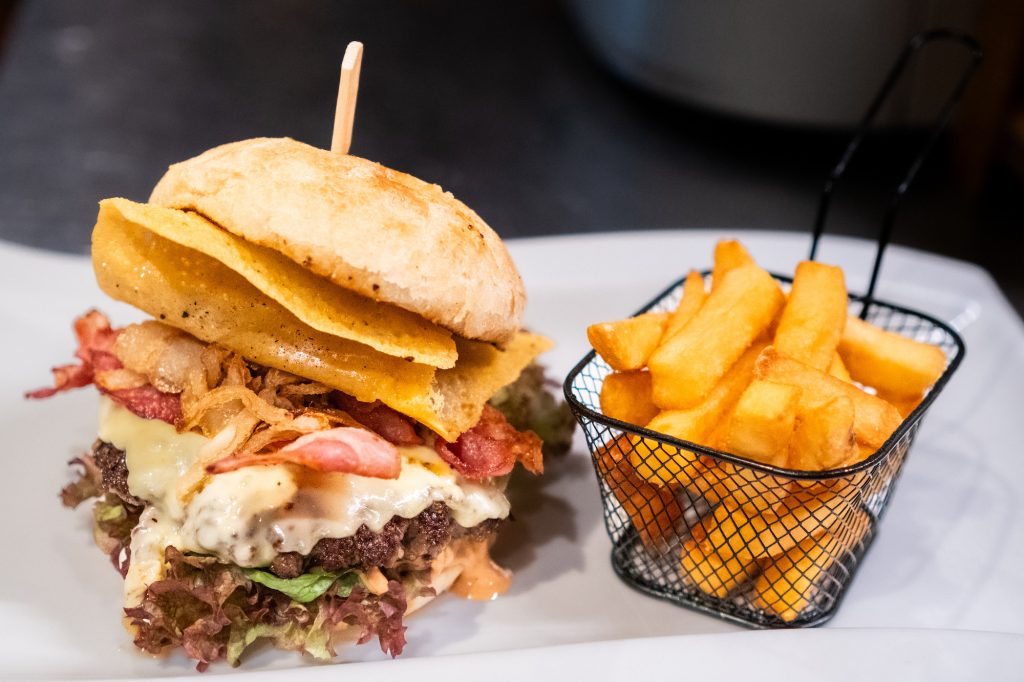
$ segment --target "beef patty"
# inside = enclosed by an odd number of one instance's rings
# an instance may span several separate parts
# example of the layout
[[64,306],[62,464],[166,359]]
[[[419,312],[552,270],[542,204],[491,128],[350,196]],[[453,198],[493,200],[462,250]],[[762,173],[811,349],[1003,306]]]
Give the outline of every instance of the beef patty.
[[[278,554],[269,567],[271,571],[282,578],[294,578],[318,565],[329,571],[356,569],[366,571],[376,567],[395,573],[425,570],[445,546],[456,539],[484,540],[493,535],[501,523],[501,519],[490,519],[468,529],[456,523],[449,508],[441,502],[435,502],[414,518],[392,517],[379,532],[374,532],[364,525],[360,526],[354,535],[343,538],[323,538],[316,543],[307,557],[294,552]],[[114,494],[130,504],[141,505],[141,501],[130,494],[127,483],[128,472],[124,451],[107,442],[98,439],[93,447],[92,457],[101,475],[100,487],[106,492]]]

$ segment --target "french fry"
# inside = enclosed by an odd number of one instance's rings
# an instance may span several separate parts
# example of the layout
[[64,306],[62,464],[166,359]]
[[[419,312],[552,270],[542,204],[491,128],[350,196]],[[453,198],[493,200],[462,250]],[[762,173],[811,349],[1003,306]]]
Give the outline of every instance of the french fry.
[[828,369],[828,373],[832,376],[848,383],[853,383],[853,380],[844,364],[840,355],[836,352],[833,357]]
[[886,395],[912,398],[921,395],[936,382],[946,368],[946,355],[937,346],[917,341],[883,330],[850,315],[847,321],[839,346],[839,351],[852,377],[862,384],[873,387]]
[[806,471],[822,471],[832,469],[849,460],[855,451],[856,439],[854,433],[854,408],[852,400],[848,396],[840,395],[819,406],[811,407],[800,412],[797,417],[797,422],[792,439],[789,444],[788,468]]
[[[675,482],[705,497],[712,505],[728,499],[731,503],[755,510],[769,509],[780,502],[789,491],[790,483],[751,469],[741,467],[706,456],[696,456],[694,452],[684,451],[673,456],[667,465],[664,457],[658,458],[646,457],[637,467],[640,474],[654,474],[646,464],[658,463],[661,471],[671,471],[675,477]],[[767,344],[763,341],[756,341],[718,384],[707,401],[692,410],[662,412],[656,423],[649,424],[649,428],[686,440],[702,443],[719,450],[727,450],[726,439],[734,405],[750,382],[753,365],[760,352]],[[637,452],[645,452],[645,446],[637,447]]]
[[[634,446],[630,454],[630,461],[639,476],[650,483],[659,486],[669,486],[677,484],[688,485],[695,479],[700,479],[702,471],[697,453],[650,439],[633,436]],[[704,432],[706,420],[713,417],[710,412],[698,409],[687,411],[664,411],[657,414],[647,425],[648,429],[684,440],[701,440],[690,437]]]
[[790,551],[775,559],[766,566],[755,582],[753,603],[755,607],[770,611],[786,622],[793,622],[813,602],[817,594],[816,583],[823,578],[832,562],[832,550],[838,543],[827,534],[819,538],[807,538]]
[[660,412],[651,399],[651,383],[650,374],[645,371],[631,371],[629,372],[614,372],[606,376],[602,383],[600,394],[601,411],[605,415],[628,423],[642,425],[646,424]]
[[908,396],[887,394],[883,391],[879,391],[877,396],[891,403],[905,419],[918,406],[925,396],[922,394]]
[[837,267],[806,260],[797,266],[792,286],[776,332],[773,345],[780,352],[816,369],[825,370],[829,368],[843,332],[848,314],[848,299],[842,270]]
[[782,305],[784,297],[776,281],[765,271],[755,266],[742,266],[728,272],[718,287],[714,289],[696,315],[681,331],[657,348],[648,361],[652,377],[654,402],[663,409],[688,409],[700,404],[733,364],[764,330]]
[[774,466],[785,466],[788,458],[788,444],[793,434],[801,390],[794,386],[755,379],[749,384],[736,405],[730,419],[725,444],[728,451]]
[[705,555],[713,554],[725,560],[737,557],[743,566],[763,555],[763,548],[758,539],[777,518],[771,513],[752,513],[730,503],[723,503],[715,507],[692,532],[693,538],[699,545]]
[[706,457],[700,461],[704,466],[704,475],[697,489],[702,490],[707,501],[713,504],[724,503],[740,508],[746,513],[757,513],[774,509],[794,490],[798,487],[792,479],[777,476],[757,471],[748,467],[734,465],[728,462],[714,462]]
[[745,266],[756,265],[755,261],[743,245],[738,240],[722,240],[717,243],[714,250],[714,262],[712,274],[712,290],[722,283],[727,272]]
[[648,358],[658,345],[669,319],[671,313],[646,313],[634,317],[612,322],[597,323],[588,327],[587,332],[588,339],[594,349],[614,370],[621,371],[638,370],[647,363]]
[[[883,331],[849,317],[844,278],[840,269],[811,262],[799,264],[788,296],[737,241],[717,244],[710,291],[700,273],[689,272],[676,310],[590,326],[588,336],[595,349],[617,371],[605,377],[600,398],[604,414],[683,441],[733,453],[761,463],[801,471],[827,471],[856,464],[876,452],[920,401],[946,366],[942,350]],[[847,527],[849,519],[863,515],[851,502],[872,472],[867,470],[822,480],[780,475],[636,435],[622,435],[594,453],[600,470],[645,545],[663,550],[683,524],[682,501],[688,497],[700,510],[707,503],[712,509],[691,532],[679,552],[681,578],[713,597],[725,598],[759,581],[756,596],[762,608],[790,621],[805,613],[828,566],[817,554],[835,556],[829,543],[839,543],[839,552],[864,538]]]
[[854,408],[854,431],[858,441],[874,449],[879,448],[899,425],[902,419],[897,409],[880,398],[869,394],[854,386],[785,356],[768,346],[762,353],[757,362],[755,374],[758,378],[793,385],[802,389],[800,410],[807,409],[841,395],[846,396],[852,401]]
[[[690,442],[706,442],[709,434],[722,420],[726,412],[740,397],[752,377],[756,361],[765,344],[756,341],[733,365],[701,404],[688,410],[674,410],[662,411],[647,424],[648,429]],[[703,468],[694,452],[662,446],[649,440],[633,437],[637,441],[631,457],[632,464],[643,478],[657,485],[664,485],[677,482],[687,486],[701,483]]]
[[759,544],[763,547],[758,556],[776,556],[788,551],[808,537],[820,537],[823,533],[841,527],[843,518],[850,513],[850,504],[842,495],[841,487],[838,492],[829,490],[799,491],[788,496],[774,511],[777,520],[759,538]]
[[777,556],[787,552],[808,537],[817,537],[837,525],[848,506],[840,495],[827,493],[816,494],[800,491],[791,494],[770,511],[754,513],[728,503],[720,505],[701,522],[702,532],[693,534],[706,555],[714,552],[724,561],[736,556],[743,563],[767,556]]
[[683,285],[683,295],[676,309],[672,314],[662,337],[663,341],[669,339],[684,327],[697,313],[706,299],[707,295],[703,277],[697,271],[690,271]]
[[757,560],[744,562],[734,556],[724,561],[713,553],[705,554],[698,543],[691,538],[684,543],[680,554],[681,564],[680,575],[684,581],[696,587],[706,594],[719,598],[724,598],[738,586],[751,578],[759,568]]
[[837,468],[851,466],[864,460],[875,454],[878,448],[873,448],[857,442],[852,452],[848,458],[840,463]]
[[[693,529],[691,538],[684,542],[680,556],[682,578],[712,596],[723,598],[758,573],[760,565],[779,565],[781,574],[788,568],[781,557],[797,557],[798,548],[823,547],[822,554],[830,559],[862,539],[866,526],[864,513],[855,510],[846,515],[848,509],[839,496],[826,492],[819,494],[797,493],[788,497],[772,511],[754,513],[726,504],[719,505]],[[773,605],[796,603],[796,596],[787,595],[787,600],[772,600]],[[774,579],[767,583],[780,592],[781,583]],[[834,538],[828,538],[830,532],[843,539],[844,545]],[[790,587],[794,584],[795,576],[788,576]],[[808,590],[800,590],[799,595],[805,595]],[[771,597],[766,586],[765,593]]]
[[613,494],[622,506],[645,546],[653,547],[670,538],[675,532],[683,511],[677,499],[669,490],[650,485],[635,473],[625,454],[630,445],[628,439],[623,434],[595,450],[595,455],[600,473]]
[[830,566],[863,539],[868,527],[867,516],[862,512],[857,511],[845,527],[825,534],[818,538],[808,537],[784,554],[764,563],[762,572],[755,581],[753,602],[754,606],[772,612],[786,622],[793,622],[815,601],[820,591],[825,588]]

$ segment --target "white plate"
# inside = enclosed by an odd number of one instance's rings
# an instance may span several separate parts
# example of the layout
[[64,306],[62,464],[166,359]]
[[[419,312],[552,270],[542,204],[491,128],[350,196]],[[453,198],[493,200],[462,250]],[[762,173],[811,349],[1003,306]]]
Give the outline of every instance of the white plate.
[[[543,479],[519,478],[512,491],[515,517],[496,547],[499,558],[516,571],[511,593],[486,605],[445,596],[409,620],[409,644],[401,662],[355,666],[367,674],[396,678],[415,672],[498,670],[507,677],[529,670],[542,677],[552,659],[598,672],[643,670],[656,652],[691,652],[688,664],[713,673],[717,650],[722,671],[739,670],[750,661],[780,662],[781,652],[792,651],[793,661],[829,661],[820,651],[843,655],[873,652],[901,663],[892,639],[905,643],[904,655],[936,645],[956,661],[984,650],[990,662],[1006,662],[1005,644],[1020,652],[1021,638],[916,631],[921,628],[1024,634],[1024,584],[1019,578],[1024,559],[1024,526],[1019,509],[1024,498],[1024,427],[1020,407],[1024,394],[1024,326],[987,275],[971,265],[918,252],[892,248],[885,259],[880,296],[953,322],[964,334],[968,349],[965,361],[926,419],[880,532],[838,612],[825,631],[756,633],[641,595],[619,582],[611,570],[594,475],[580,438],[570,456],[551,463]],[[87,513],[62,510],[55,494],[69,478],[63,462],[87,448],[95,436],[95,394],[88,389],[36,403],[21,400],[22,391],[47,384],[49,366],[67,361],[73,350],[70,319],[93,305],[103,308],[118,325],[142,318],[139,312],[106,299],[95,287],[87,260],[0,244],[0,311],[5,328],[0,343],[4,367],[1,396],[6,490],[0,502],[8,554],[0,564],[0,675],[9,679],[190,676],[191,664],[180,656],[158,661],[135,653],[120,626],[120,579],[91,541]],[[713,243],[722,233],[690,231],[610,234],[515,241],[509,245],[530,290],[527,325],[553,336],[559,345],[545,360],[560,378],[585,351],[585,325],[630,313],[690,267],[708,267]],[[737,233],[759,260],[770,269],[788,273],[806,252],[808,239],[789,233]],[[826,241],[822,258],[845,266],[851,290],[863,289],[872,249],[864,242],[835,238]],[[288,669],[305,664],[295,655],[264,651],[246,661],[243,671]],[[343,661],[381,661],[384,657],[372,644],[342,651]],[[304,666],[304,679],[362,672]],[[876,665],[875,659],[858,655],[861,664]],[[284,673],[274,673],[261,679],[285,679]],[[234,672],[221,664],[213,674]]]

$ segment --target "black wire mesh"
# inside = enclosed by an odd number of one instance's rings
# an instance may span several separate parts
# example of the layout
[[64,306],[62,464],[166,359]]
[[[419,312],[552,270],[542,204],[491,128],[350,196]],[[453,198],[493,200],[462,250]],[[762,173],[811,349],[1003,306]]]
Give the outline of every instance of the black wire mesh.
[[[868,320],[884,329],[939,346],[947,355],[947,367],[937,383],[878,451],[853,466],[825,472],[802,472],[765,465],[618,421],[602,414],[599,399],[602,382],[612,369],[592,351],[569,373],[564,386],[567,401],[584,431],[600,487],[606,527],[612,541],[611,564],[622,579],[641,591],[730,620],[761,628],[802,627],[820,624],[831,618],[874,536],[923,415],[959,365],[965,347],[957,332],[925,314],[873,300]],[[639,312],[674,310],[682,293],[681,279]],[[861,296],[850,296],[851,311],[859,312]],[[775,275],[781,283],[791,279]]]

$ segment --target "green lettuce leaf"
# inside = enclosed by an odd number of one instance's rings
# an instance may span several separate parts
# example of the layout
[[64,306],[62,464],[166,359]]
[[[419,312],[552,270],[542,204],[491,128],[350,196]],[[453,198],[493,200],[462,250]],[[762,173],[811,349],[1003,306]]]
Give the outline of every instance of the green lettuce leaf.
[[248,579],[280,592],[300,603],[309,603],[326,593],[331,586],[337,583],[336,593],[343,598],[350,595],[353,588],[360,583],[358,575],[352,572],[340,573],[328,572],[318,568],[297,577],[289,579],[281,578],[265,570],[251,568],[247,568],[242,571]]
[[105,501],[99,501],[94,508],[94,517],[97,522],[104,523],[115,523],[123,520],[127,518],[127,512],[123,505],[119,503],[109,503]]
[[232,666],[236,666],[245,649],[257,640],[263,638],[272,638],[275,647],[289,650],[304,651],[318,660],[328,660],[334,655],[329,645],[328,629],[303,627],[292,621],[277,625],[267,624],[257,624],[246,627],[233,626],[230,631],[225,657]]

